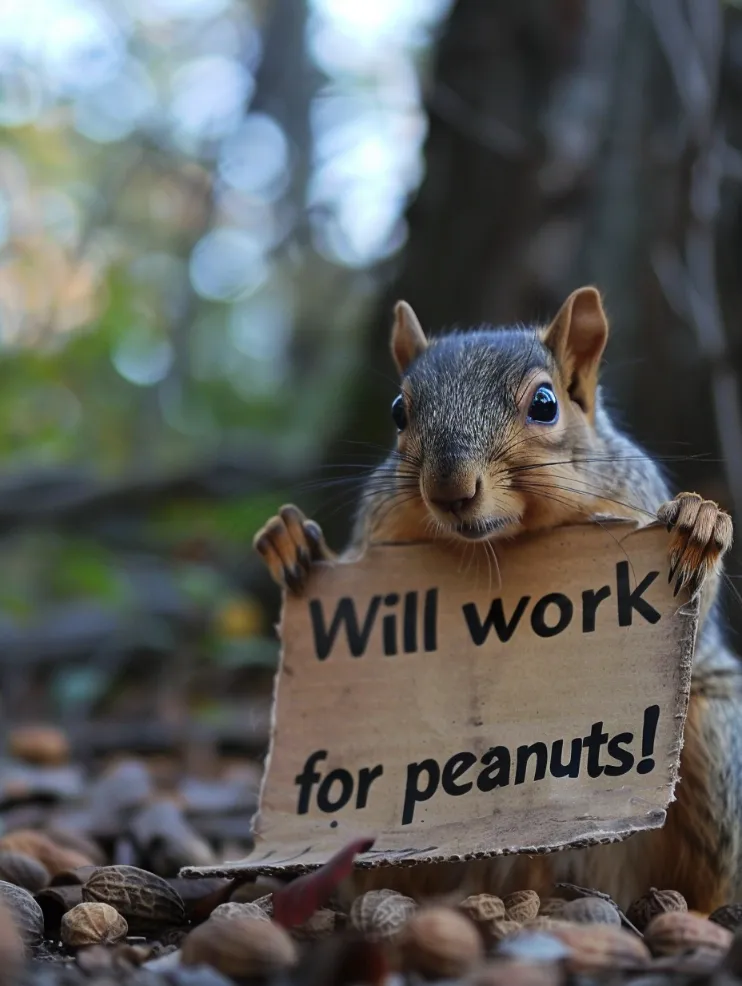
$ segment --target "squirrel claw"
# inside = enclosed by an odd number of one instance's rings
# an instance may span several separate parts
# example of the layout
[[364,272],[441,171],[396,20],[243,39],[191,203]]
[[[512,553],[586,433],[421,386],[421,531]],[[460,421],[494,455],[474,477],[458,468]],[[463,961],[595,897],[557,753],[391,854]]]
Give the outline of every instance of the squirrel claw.
[[327,547],[321,529],[317,523],[307,519],[299,509],[292,505],[286,505],[258,531],[253,540],[253,545],[266,564],[274,581],[294,594],[300,594],[304,588],[313,564],[319,561],[332,561],[334,556]]
[[696,493],[681,493],[672,500],[662,505],[658,512],[658,519],[665,524],[673,535],[670,545],[670,565],[668,584],[678,577],[673,595],[677,596],[682,588],[688,587],[692,599],[701,590],[706,579],[721,563],[732,542],[732,522],[730,516],[713,501],[703,499]]

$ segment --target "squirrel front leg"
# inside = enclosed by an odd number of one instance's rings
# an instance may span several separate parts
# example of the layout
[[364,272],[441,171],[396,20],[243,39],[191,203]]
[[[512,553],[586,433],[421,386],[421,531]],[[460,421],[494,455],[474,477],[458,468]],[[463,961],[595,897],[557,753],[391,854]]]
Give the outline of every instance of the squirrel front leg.
[[318,562],[334,562],[337,556],[327,547],[320,525],[309,519],[294,505],[283,505],[275,517],[270,518],[254,537],[253,546],[263,559],[276,583],[294,593],[300,593],[305,585],[312,565]]
[[676,580],[675,594],[687,586],[692,597],[701,592],[701,604],[699,618],[700,629],[718,594],[723,558],[732,545],[733,529],[731,517],[713,501],[704,499],[696,493],[683,492],[661,506],[657,514],[659,520],[665,524],[672,535],[669,548],[670,560],[669,582]]

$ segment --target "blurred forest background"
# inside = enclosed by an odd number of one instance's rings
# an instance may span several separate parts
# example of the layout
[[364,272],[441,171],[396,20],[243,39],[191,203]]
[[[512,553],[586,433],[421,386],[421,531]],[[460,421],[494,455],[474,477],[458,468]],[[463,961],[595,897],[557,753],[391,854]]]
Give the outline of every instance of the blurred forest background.
[[[589,281],[602,288],[614,330],[605,373],[611,401],[635,436],[669,462],[674,486],[718,499],[742,521],[742,57],[742,4],[728,0],[5,0],[0,0],[0,688],[3,724],[30,717],[55,718],[87,752],[127,744],[152,749],[189,740],[260,749],[268,732],[267,701],[278,651],[272,630],[279,599],[250,548],[253,532],[282,502],[293,501],[318,518],[336,548],[347,534],[352,492],[314,481],[353,474],[380,457],[393,435],[388,406],[396,388],[387,346],[392,301],[406,297],[430,331],[465,322],[547,320],[571,289]],[[732,625],[742,629],[742,605],[730,594]]]

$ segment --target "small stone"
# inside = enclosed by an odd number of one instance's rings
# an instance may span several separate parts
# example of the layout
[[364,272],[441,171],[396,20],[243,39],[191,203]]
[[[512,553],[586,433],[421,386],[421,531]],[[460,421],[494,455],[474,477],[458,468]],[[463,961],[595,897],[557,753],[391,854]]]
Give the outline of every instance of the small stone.
[[62,916],[60,934],[62,943],[70,948],[79,948],[94,945],[112,944],[123,940],[128,934],[127,922],[117,910],[107,903],[80,903]]
[[577,923],[594,924],[604,924],[621,926],[621,917],[615,906],[605,900],[596,897],[592,898],[586,897],[566,902],[559,917],[563,920]]
[[503,901],[507,918],[521,923],[533,919],[538,915],[540,907],[540,900],[539,896],[535,891],[529,890],[524,890],[509,894]]
[[482,961],[484,953],[482,940],[474,924],[465,916],[452,908],[438,907],[426,907],[411,917],[404,930],[401,948],[404,968],[430,978],[452,978],[462,976]]
[[626,918],[642,933],[651,920],[659,914],[669,912],[687,912],[688,908],[684,897],[675,890],[659,890],[655,888],[651,889],[632,903],[626,913]]

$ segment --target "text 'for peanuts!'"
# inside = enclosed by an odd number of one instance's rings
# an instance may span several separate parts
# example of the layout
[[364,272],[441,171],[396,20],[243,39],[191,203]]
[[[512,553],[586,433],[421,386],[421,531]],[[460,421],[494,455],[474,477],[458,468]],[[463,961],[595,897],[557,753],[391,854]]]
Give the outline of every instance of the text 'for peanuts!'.
[[677,779],[697,621],[697,603],[668,585],[668,533],[659,524],[639,530],[619,522],[608,526],[581,525],[498,546],[499,578],[486,559],[436,543],[373,546],[358,563],[318,567],[302,596],[285,597],[281,624],[282,654],[275,688],[273,727],[251,857],[221,866],[220,870],[292,870],[320,865],[353,837],[374,835],[374,849],[358,859],[361,866],[485,856],[587,844],[661,826]]

